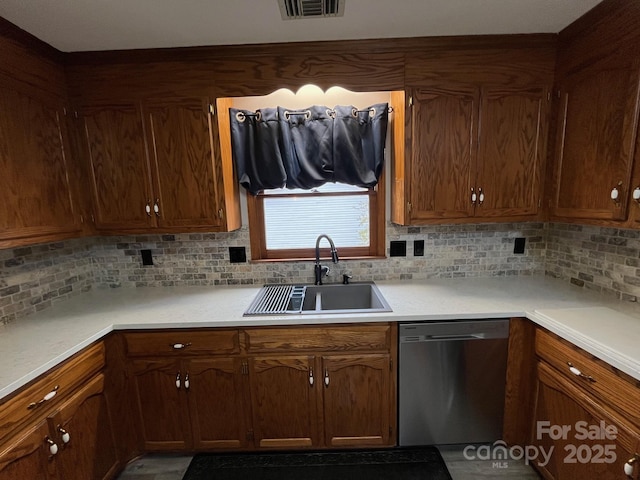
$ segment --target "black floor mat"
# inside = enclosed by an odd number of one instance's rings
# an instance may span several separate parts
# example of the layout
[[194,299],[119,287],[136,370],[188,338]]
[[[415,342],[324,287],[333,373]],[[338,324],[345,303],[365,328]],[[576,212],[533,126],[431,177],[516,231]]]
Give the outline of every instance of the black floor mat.
[[256,453],[210,454],[206,453],[196,454],[182,480],[377,480],[452,480],[439,452],[435,447],[421,447],[419,448],[400,448],[385,450],[314,452]]

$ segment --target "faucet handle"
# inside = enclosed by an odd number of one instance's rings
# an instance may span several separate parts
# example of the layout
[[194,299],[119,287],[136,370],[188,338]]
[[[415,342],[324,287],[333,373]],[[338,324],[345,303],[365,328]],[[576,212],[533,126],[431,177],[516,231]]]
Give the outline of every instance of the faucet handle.
[[342,283],[346,285],[349,284],[350,279],[354,278],[352,276],[347,274],[343,274],[343,279]]

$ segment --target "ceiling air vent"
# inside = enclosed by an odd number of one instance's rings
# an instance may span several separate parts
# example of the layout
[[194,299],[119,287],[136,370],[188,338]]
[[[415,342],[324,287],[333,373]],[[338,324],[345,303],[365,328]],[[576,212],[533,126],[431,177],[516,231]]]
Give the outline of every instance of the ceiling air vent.
[[344,15],[344,6],[345,0],[278,0],[279,5],[282,17],[285,20],[305,18],[340,17]]

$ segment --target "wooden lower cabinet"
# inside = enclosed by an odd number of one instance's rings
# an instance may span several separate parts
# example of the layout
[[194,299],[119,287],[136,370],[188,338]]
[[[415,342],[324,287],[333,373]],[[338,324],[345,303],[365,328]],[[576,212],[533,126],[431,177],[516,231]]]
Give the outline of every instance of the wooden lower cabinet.
[[0,480],[87,480],[100,480],[113,478],[119,466],[111,424],[104,395],[104,376],[100,374],[90,380],[79,390],[62,403],[57,409],[27,432],[0,449]]
[[245,448],[247,441],[247,429],[245,423],[246,411],[244,402],[246,383],[241,375],[242,367],[240,358],[221,358],[205,359],[192,359],[184,362],[183,369],[188,376],[189,388],[185,390],[188,405],[193,443],[193,448],[197,450],[224,449],[236,449]]
[[190,448],[189,429],[189,419],[185,397],[181,393],[182,385],[181,367],[179,359],[144,359],[131,362],[130,373],[134,386],[133,390],[136,413],[139,420],[140,433],[143,440],[143,449],[148,451],[171,450],[185,450]]
[[322,357],[323,387],[323,408],[325,432],[325,443],[327,447],[362,446],[383,446],[395,443],[391,435],[390,419],[391,399],[391,378],[392,364],[389,354],[363,354],[361,355],[330,355]]
[[[550,461],[545,465],[535,465],[544,478],[559,480],[581,480],[595,478],[600,480],[629,479],[636,480],[640,478],[638,471],[640,467],[636,462],[633,475],[629,477],[624,473],[625,463],[637,455],[640,442],[640,434],[638,428],[624,419],[612,413],[580,388],[571,383],[549,365],[541,361],[537,368],[537,390],[535,402],[535,411],[531,445],[542,448],[546,452],[553,448]],[[600,438],[582,438],[586,428],[593,433],[589,436]],[[561,434],[559,428],[563,428],[567,431]],[[608,429],[609,433],[605,434],[603,429]]]
[[46,421],[42,421],[23,435],[1,448],[0,455],[0,480],[15,480],[19,479],[40,480],[55,479],[54,463],[50,459],[49,446],[45,440],[49,434],[49,429]]
[[243,448],[246,442],[240,360],[236,358],[199,358],[189,359],[159,358],[155,359],[136,359],[131,362],[130,371],[134,385],[135,407],[140,424],[144,451],[178,451],[225,448]]
[[315,365],[316,357],[307,355],[283,356],[252,357],[248,359],[253,425],[254,447],[273,447],[284,448],[315,447],[319,446],[318,392],[322,387],[320,372]]
[[56,464],[57,478],[66,480],[79,479],[94,479],[98,480],[112,478],[118,467],[118,461],[114,437],[112,433],[111,424],[104,394],[104,376],[100,374],[96,376],[60,407],[59,411],[54,415],[48,418],[49,429],[59,447],[59,451],[54,458]]
[[393,392],[391,388],[392,363],[389,354],[315,355],[250,357],[249,370],[255,447],[297,448],[302,447],[350,447],[387,446],[395,444],[391,426]]

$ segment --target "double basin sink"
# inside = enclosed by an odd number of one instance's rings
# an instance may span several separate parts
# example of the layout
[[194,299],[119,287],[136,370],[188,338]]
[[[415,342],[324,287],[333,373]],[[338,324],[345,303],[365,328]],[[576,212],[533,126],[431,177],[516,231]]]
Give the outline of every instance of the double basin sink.
[[296,314],[346,314],[388,312],[392,310],[373,281],[364,283],[315,285],[264,285],[243,315]]

